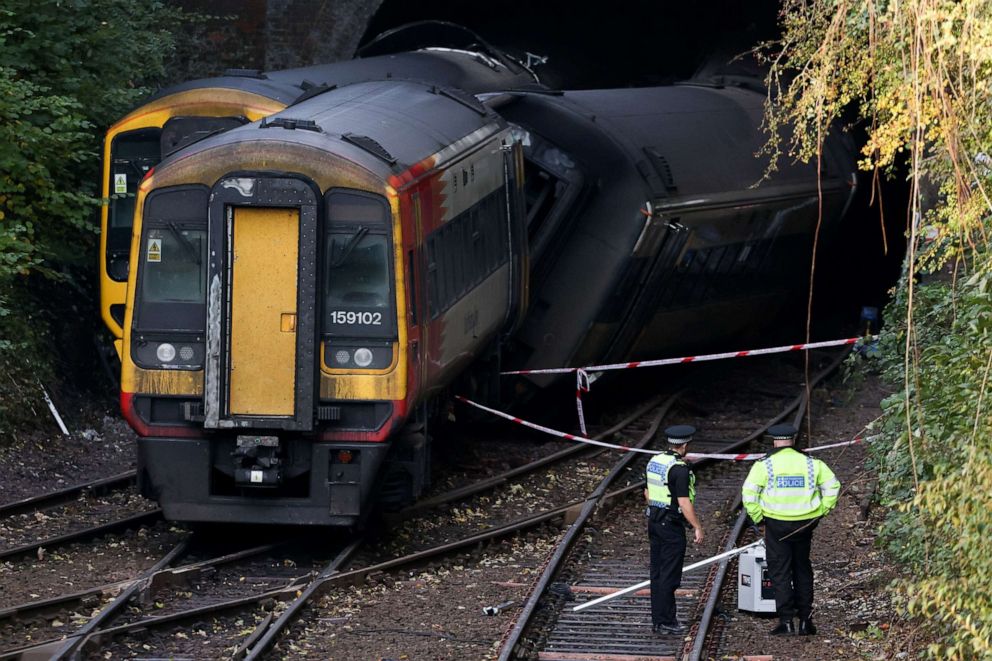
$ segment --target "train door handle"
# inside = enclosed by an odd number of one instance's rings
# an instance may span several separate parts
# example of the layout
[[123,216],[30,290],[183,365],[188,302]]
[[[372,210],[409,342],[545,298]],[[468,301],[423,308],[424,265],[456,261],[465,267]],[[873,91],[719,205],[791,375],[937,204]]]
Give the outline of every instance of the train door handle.
[[297,315],[294,313],[282,313],[280,319],[280,330],[283,332],[296,332],[296,323]]

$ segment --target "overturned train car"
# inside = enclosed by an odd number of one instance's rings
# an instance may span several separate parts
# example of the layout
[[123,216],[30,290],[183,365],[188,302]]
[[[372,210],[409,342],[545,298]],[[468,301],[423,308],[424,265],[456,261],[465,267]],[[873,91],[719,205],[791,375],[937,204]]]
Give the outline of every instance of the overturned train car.
[[[488,100],[514,126],[525,152],[528,238],[531,262],[531,310],[504,356],[504,366],[511,369],[571,366],[676,355],[681,351],[721,346],[767,323],[791,293],[804,288],[808,280],[814,233],[819,223],[821,244],[832,237],[855,192],[855,163],[850,139],[832,132],[825,142],[819,183],[817,165],[783,161],[766,178],[767,159],[756,156],[767,138],[761,129],[764,94],[748,81],[733,86],[696,79],[683,84],[653,88],[500,95]],[[534,376],[512,382],[515,397],[547,385],[553,377]]]
[[494,353],[501,337],[516,329],[526,308],[526,235],[523,225],[521,153],[506,122],[470,95],[438,86],[398,81],[357,83],[329,90],[264,119],[197,142],[163,161],[142,181],[137,194],[124,326],[121,405],[125,416],[139,434],[139,480],[143,493],[159,502],[169,519],[345,525],[360,523],[374,497],[398,503],[413,499],[427,486],[429,447],[422,430],[425,404],[474,361]]

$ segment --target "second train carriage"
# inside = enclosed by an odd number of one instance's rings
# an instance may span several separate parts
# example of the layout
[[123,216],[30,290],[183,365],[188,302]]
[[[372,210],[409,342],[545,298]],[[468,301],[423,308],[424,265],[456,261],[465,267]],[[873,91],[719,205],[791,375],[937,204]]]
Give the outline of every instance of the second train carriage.
[[325,92],[266,119],[203,140],[166,159],[143,179],[137,194],[123,343],[121,407],[139,437],[139,479],[143,493],[159,501],[169,519],[349,525],[362,521],[378,487],[398,501],[414,497],[426,486],[429,445],[416,425],[427,400],[518,325],[526,308],[526,234],[523,226],[520,151],[506,122],[471,96],[436,86],[394,81],[353,84]]

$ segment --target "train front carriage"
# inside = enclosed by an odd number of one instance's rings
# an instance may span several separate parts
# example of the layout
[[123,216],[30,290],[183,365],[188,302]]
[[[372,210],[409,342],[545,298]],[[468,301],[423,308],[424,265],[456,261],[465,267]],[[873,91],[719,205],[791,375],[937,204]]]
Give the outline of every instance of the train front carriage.
[[518,324],[524,308],[526,246],[518,184],[519,150],[502,120],[469,96],[438,87],[399,82],[361,83],[326,92],[269,118],[205,140],[164,161],[143,182],[138,192],[125,327],[121,403],[125,416],[139,433],[139,478],[143,493],[159,501],[168,518],[182,520],[347,525],[359,524],[375,499],[409,502],[428,484],[429,441],[422,428],[426,403],[474,361],[494,352],[503,336]]
[[272,72],[232,68],[219,77],[185,82],[163,89],[113,125],[106,133],[103,158],[104,166],[102,190],[104,201],[101,211],[101,313],[105,324],[115,338],[122,338],[131,229],[138,183],[155,164],[199,139],[267,117],[300,100],[338,86],[377,80],[415,80],[473,93],[532,86],[538,82],[534,74],[488,45],[478,52],[480,40],[458,32],[466,42],[476,44],[474,51],[435,47],[409,52],[393,52],[380,48],[377,56]]

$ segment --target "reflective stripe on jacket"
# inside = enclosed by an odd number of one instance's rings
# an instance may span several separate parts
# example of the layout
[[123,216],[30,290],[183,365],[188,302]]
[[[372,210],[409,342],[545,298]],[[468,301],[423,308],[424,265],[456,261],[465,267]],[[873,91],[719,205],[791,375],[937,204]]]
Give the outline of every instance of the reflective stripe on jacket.
[[[676,465],[688,466],[677,453],[667,451],[652,457],[647,466],[646,477],[649,505],[657,507],[670,507],[673,503],[672,495],[668,486],[668,475],[671,468]],[[689,474],[689,494],[690,502],[694,502],[695,492],[695,476],[690,469]],[[681,512],[676,502],[675,504],[676,509]]]
[[825,463],[801,453],[791,447],[783,447],[753,465],[742,487],[742,502],[749,515],[756,523],[767,517],[779,520],[804,520],[826,515],[836,506],[840,491],[840,482]]

